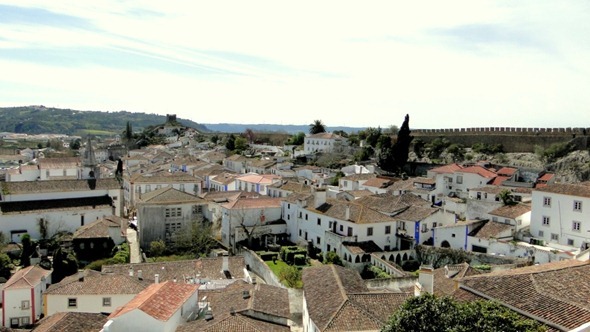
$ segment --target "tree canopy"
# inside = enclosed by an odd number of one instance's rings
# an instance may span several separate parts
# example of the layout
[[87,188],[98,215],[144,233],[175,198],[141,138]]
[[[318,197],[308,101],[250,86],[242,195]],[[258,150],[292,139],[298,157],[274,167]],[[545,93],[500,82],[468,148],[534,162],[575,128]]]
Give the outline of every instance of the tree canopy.
[[315,121],[308,126],[310,126],[309,131],[310,134],[314,134],[326,132],[326,127],[321,120],[313,120]]
[[512,332],[532,332],[545,331],[546,329],[535,321],[523,317],[496,302],[487,301],[459,302],[449,297],[438,297],[427,293],[420,296],[408,299],[399,310],[393,314],[386,325],[382,328],[381,332],[413,331],[418,332],[438,332],[442,331],[453,332],[493,332],[497,331]]
[[410,134],[411,132],[409,128],[409,115],[406,115],[394,143],[391,142],[391,138],[387,139],[379,138],[379,145],[380,151],[378,164],[383,170],[394,173],[400,173],[404,166],[407,162],[409,154],[409,149],[413,138]]

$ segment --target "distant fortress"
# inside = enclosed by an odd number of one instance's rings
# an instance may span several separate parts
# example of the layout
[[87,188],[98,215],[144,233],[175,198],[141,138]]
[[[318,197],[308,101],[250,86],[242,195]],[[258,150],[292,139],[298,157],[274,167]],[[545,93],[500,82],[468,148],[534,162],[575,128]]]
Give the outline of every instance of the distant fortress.
[[462,144],[467,147],[469,147],[476,143],[495,144],[502,144],[506,152],[530,152],[534,151],[536,145],[546,148],[555,143],[571,142],[575,145],[577,149],[585,149],[589,147],[588,142],[588,137],[590,134],[590,128],[532,128],[510,127],[477,127],[474,128],[432,129],[411,129],[411,135],[425,142],[429,142],[438,137],[443,137],[454,143]]

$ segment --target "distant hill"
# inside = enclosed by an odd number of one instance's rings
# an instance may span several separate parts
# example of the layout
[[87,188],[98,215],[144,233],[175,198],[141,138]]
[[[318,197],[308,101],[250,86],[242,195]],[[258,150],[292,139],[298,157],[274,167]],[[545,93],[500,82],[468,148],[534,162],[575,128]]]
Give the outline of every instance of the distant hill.
[[[229,133],[242,133],[247,129],[251,129],[256,132],[277,132],[293,134],[300,132],[308,133],[309,129],[309,125],[293,125],[271,124],[241,124],[220,123],[216,124],[203,124],[209,129],[216,132]],[[337,130],[341,130],[349,133],[356,132],[367,128],[356,127],[334,126],[336,127],[326,126],[327,131],[332,132]]]
[[[127,121],[131,122],[134,132],[150,126],[166,123],[166,116],[162,115],[122,111],[116,112],[82,111],[68,109],[50,108],[42,106],[23,106],[21,107],[8,107],[0,108],[0,132],[8,132],[32,134],[44,134],[48,133],[72,135],[84,135],[88,134],[101,135],[109,135],[120,134],[125,130]],[[177,118],[178,122],[185,126],[194,128],[202,132],[209,132],[208,128],[201,124],[189,120]]]

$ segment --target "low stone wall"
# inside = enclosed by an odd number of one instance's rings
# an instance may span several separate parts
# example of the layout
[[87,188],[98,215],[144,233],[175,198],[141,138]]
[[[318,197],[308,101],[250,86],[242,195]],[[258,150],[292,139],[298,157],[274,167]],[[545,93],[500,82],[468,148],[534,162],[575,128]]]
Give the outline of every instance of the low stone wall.
[[270,285],[283,288],[288,288],[282,284],[277,277],[268,266],[257,254],[246,248],[242,248],[240,253],[244,258],[245,262],[251,271],[260,277],[263,278],[266,283]]

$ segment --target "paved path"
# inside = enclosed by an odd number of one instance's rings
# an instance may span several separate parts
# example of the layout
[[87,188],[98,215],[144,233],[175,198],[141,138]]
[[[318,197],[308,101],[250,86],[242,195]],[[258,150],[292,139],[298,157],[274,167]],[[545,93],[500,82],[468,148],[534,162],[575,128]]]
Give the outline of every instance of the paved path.
[[130,249],[130,263],[140,263],[142,262],[138,241],[137,236],[137,232],[130,227],[128,228],[127,229],[127,241],[129,245]]

